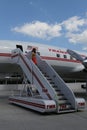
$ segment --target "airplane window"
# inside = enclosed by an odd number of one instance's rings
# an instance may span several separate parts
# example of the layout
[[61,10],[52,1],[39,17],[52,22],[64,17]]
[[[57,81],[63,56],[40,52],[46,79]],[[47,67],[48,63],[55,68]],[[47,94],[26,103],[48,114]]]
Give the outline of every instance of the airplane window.
[[60,54],[56,54],[57,57],[60,57]]
[[65,55],[62,56],[65,58],[67,58],[67,56]]

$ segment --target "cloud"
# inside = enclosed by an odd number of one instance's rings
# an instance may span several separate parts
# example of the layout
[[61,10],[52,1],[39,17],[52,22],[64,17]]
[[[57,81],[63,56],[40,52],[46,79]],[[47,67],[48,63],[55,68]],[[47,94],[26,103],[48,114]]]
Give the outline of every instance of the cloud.
[[77,44],[85,44],[86,46],[87,40],[87,19],[86,15],[85,17],[73,16],[75,17],[71,17],[66,20],[62,21],[61,23],[49,24],[45,22],[38,21],[34,21],[30,23],[25,23],[25,24],[21,26],[17,26],[13,28],[12,27],[12,31],[13,31],[29,36],[36,38],[44,39],[46,40],[50,40],[54,38],[59,38],[61,35],[64,39],[65,38],[70,42],[68,43]]
[[85,30],[81,33],[76,33],[78,34],[71,33],[67,33],[67,37],[69,38],[69,42],[76,43],[74,44],[79,43],[87,43],[87,30]]
[[73,16],[75,17],[72,17],[66,20],[61,23],[62,27],[65,29],[65,33],[64,36],[68,39],[69,43],[80,44],[86,44],[87,42],[87,18],[82,18],[77,16]]
[[67,29],[65,30],[71,32],[76,32],[80,30],[79,26],[80,27],[82,27],[86,22],[86,20],[84,19],[79,18],[81,17],[75,16],[70,18],[69,19],[62,22],[61,25],[65,27],[63,28]]
[[35,21],[36,22],[28,23],[27,23],[22,26],[13,28],[12,30],[16,32],[17,32],[30,36],[39,38],[44,39],[50,39],[61,36],[60,30],[61,32],[61,26],[58,24],[53,24],[55,25],[46,23],[45,22]]
[[87,47],[83,47],[82,49],[83,51],[87,51]]

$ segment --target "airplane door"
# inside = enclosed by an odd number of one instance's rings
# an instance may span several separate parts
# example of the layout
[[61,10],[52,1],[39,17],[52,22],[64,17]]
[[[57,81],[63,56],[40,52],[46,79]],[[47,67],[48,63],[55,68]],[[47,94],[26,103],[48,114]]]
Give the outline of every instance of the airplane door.
[[21,45],[16,45],[16,48],[20,48],[23,53],[23,46]]

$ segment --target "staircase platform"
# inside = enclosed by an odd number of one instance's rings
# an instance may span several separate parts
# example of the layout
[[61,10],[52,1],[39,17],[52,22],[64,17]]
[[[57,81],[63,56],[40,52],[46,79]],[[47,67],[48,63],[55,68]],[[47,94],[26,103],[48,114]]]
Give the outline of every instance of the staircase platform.
[[34,97],[36,98],[32,97],[28,97],[14,96],[10,96],[9,98],[9,102],[13,104],[14,104],[27,108],[37,111],[42,113],[46,113],[47,111],[47,113],[52,112],[56,112],[56,105],[55,101],[51,100],[42,99],[38,98]]

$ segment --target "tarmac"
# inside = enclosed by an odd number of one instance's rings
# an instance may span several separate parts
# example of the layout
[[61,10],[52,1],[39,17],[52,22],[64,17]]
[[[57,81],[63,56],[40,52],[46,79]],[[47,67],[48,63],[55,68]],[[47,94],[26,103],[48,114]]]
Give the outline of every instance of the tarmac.
[[[8,98],[8,96],[0,96],[0,130],[87,130],[87,105],[86,106],[85,110],[77,112],[72,113],[60,114],[53,113],[41,114],[32,110],[17,106],[18,105],[13,105],[9,103]],[[87,95],[85,94],[79,94],[78,96],[85,98],[86,102],[87,103]]]

